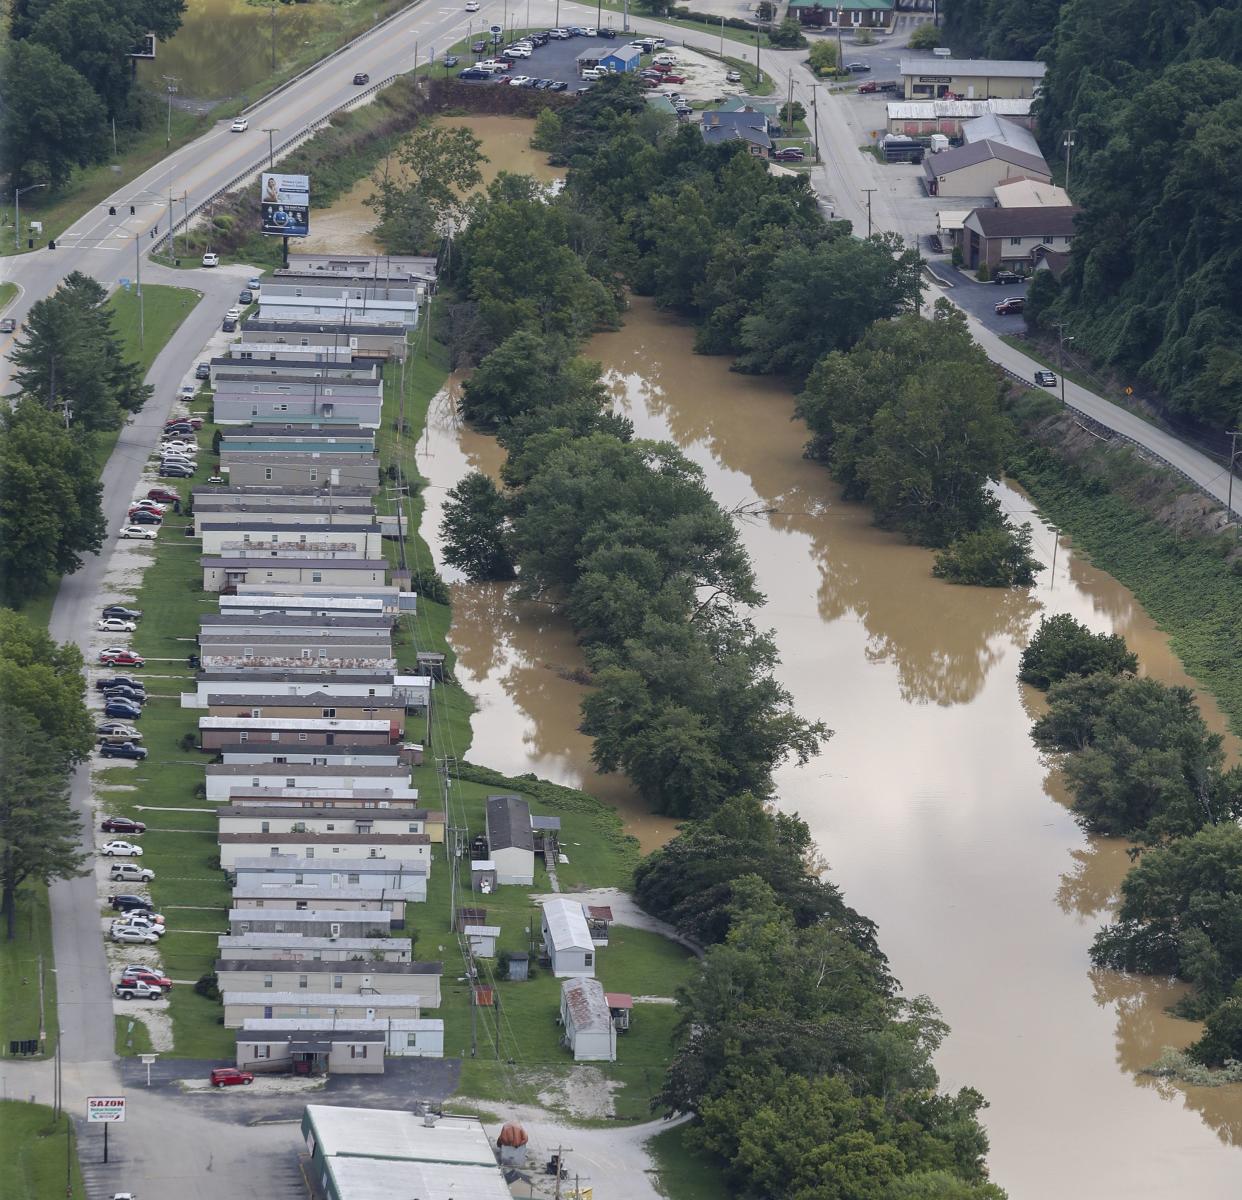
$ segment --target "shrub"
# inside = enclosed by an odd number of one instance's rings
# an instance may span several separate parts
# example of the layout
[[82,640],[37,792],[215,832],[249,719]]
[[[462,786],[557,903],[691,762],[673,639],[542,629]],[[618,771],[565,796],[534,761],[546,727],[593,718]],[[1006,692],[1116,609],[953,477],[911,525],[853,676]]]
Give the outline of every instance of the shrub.
[[976,277],[979,282],[989,282],[991,277],[991,272],[987,262],[982,262],[977,270]]
[[1129,650],[1121,635],[1095,634],[1068,613],[1041,618],[1040,626],[1020,659],[1019,679],[1043,690],[1071,676],[1086,676],[1102,672],[1111,675],[1134,674],[1137,669],[1137,656]]
[[829,74],[836,70],[837,62],[837,51],[835,43],[825,40],[816,42],[811,48],[808,58],[808,64],[815,73],[821,75]]
[[769,41],[774,46],[785,48],[799,48],[807,46],[807,42],[801,31],[801,26],[797,16],[788,16],[774,29],[769,32]]
[[1202,1036],[1188,1047],[1186,1053],[1192,1061],[1210,1067],[1222,1067],[1228,1064],[1242,1061],[1242,999],[1232,998],[1224,1002],[1207,1016]]
[[197,735],[192,732],[188,732],[182,736],[179,742],[179,746],[182,751],[190,751],[196,749],[198,742]]
[[941,44],[941,31],[937,26],[930,24],[924,24],[916,29],[911,35],[908,44],[909,48],[919,50],[927,50],[935,48]]
[[780,119],[782,123],[789,125],[805,120],[807,114],[804,106],[799,101],[795,101],[791,104],[787,103],[780,108]]
[[213,1001],[219,1001],[221,993],[219,989],[217,976],[214,972],[202,975],[193,986],[195,993]]
[[420,567],[412,570],[411,581],[412,588],[417,595],[422,598],[438,604],[448,605],[451,599],[448,586],[434,569]]
[[1031,555],[1031,527],[1027,523],[1016,529],[1007,522],[963,535],[937,554],[932,574],[954,583],[994,587],[1030,586],[1042,564]]
[[859,45],[869,46],[875,44],[877,39],[873,30],[867,27],[861,27],[856,30],[854,37],[854,42]]

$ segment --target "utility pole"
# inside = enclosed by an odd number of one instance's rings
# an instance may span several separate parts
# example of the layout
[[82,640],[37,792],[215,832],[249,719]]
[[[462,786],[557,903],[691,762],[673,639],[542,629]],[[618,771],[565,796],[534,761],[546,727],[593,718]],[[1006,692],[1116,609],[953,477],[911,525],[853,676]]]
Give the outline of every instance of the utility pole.
[[867,234],[868,240],[872,235],[872,194],[879,189],[873,188],[864,188],[860,189],[867,195]]
[[724,57],[724,39],[725,17],[723,14],[720,19],[720,36],[719,55],[722,60]]
[[1240,430],[1227,431],[1231,439],[1231,447],[1229,463],[1229,475],[1227,505],[1227,517],[1229,521],[1236,524],[1232,502],[1233,482],[1237,451],[1237,440]]
[[815,151],[815,160],[818,165],[822,160],[820,149],[820,140],[818,126],[817,99],[817,93],[819,84],[811,84],[812,99],[813,128]]
[[760,46],[761,26],[760,22],[756,21],[755,42],[755,86],[757,91],[759,87],[761,78],[760,63]]
[[269,171],[274,170],[274,133],[279,131],[279,127],[265,127],[262,131],[268,135],[269,141]]
[[1071,160],[1071,152],[1075,142],[1076,130],[1070,129],[1063,134],[1063,144],[1065,151],[1066,170],[1065,181],[1065,189],[1068,194],[1070,182]]
[[49,185],[43,183],[39,183],[20,188],[15,188],[15,248],[20,249],[20,196],[23,191],[35,190]]
[[276,66],[276,15],[277,7],[274,1],[270,7],[270,39],[271,47],[270,51],[271,65],[271,70],[275,72]]
[[1064,360],[1064,351],[1066,342],[1074,340],[1072,336],[1067,337],[1064,331],[1066,327],[1066,322],[1057,322],[1058,334],[1058,360],[1060,376],[1060,389],[1063,406],[1066,404],[1065,389]]
[[177,91],[177,86],[179,83],[179,77],[163,76],[162,77],[166,85],[167,97],[167,114],[166,137],[166,146],[171,144],[171,101],[173,96]]
[[844,67],[843,57],[842,26],[842,18],[843,12],[841,0],[838,0],[838,4],[836,10],[836,17],[838,52],[838,60],[836,66],[839,73]]
[[139,343],[140,349],[144,349],[144,306],[141,279],[141,247],[140,234],[135,233],[136,284],[139,312]]

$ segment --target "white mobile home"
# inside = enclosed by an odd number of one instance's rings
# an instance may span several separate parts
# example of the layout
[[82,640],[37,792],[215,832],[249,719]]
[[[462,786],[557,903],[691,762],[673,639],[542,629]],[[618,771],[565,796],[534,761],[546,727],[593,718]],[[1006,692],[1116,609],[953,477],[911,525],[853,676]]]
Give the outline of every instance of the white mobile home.
[[400,996],[353,995],[335,992],[318,993],[307,991],[284,992],[253,990],[223,992],[224,1022],[225,1028],[240,1029],[246,1019],[332,1018],[334,1014],[364,1017],[368,1019],[417,1018],[422,1015],[418,995]]
[[275,855],[292,854],[300,857],[353,859],[358,857],[386,859],[430,865],[430,837],[426,834],[365,834],[331,833],[320,834],[292,833],[220,833],[219,838],[221,868],[231,870],[239,858],[251,858],[265,854]]
[[300,1018],[280,1021],[252,1018],[245,1021],[239,1040],[245,1035],[262,1035],[280,1029],[293,1029],[307,1033],[362,1033],[378,1031],[382,1036],[387,1054],[396,1057],[443,1057],[444,1045],[444,1021],[434,1018],[371,1020],[350,1017],[332,1020],[319,1018]]
[[593,977],[595,965],[595,949],[581,903],[567,898],[556,897],[542,902],[542,934],[545,951],[549,957],[553,973],[557,978],[576,977]]
[[564,1029],[562,1041],[572,1053],[575,1061],[616,1061],[616,1030],[602,985],[596,979],[574,978],[565,980],[561,986],[560,1021]]
[[531,828],[529,806],[525,799],[512,795],[496,795],[487,797],[485,813],[489,858],[495,865],[497,884],[531,886],[534,880],[534,842]]
[[207,799],[217,803],[227,801],[234,790],[251,791],[262,788],[331,790],[345,793],[356,788],[388,790],[409,788],[410,770],[404,764],[400,767],[292,765],[272,762],[257,764],[209,764],[205,770]]
[[371,961],[412,962],[412,941],[407,938],[356,938],[307,936],[295,933],[253,933],[240,935],[224,934],[217,939],[217,949],[221,958],[233,960],[248,959],[281,959],[332,962],[353,959]]

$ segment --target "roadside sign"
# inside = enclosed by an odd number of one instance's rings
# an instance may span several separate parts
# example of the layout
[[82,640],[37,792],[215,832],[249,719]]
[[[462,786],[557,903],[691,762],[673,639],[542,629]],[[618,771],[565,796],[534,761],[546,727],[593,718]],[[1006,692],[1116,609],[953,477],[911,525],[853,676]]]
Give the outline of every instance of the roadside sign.
[[130,279],[126,277],[121,277],[119,280],[119,285],[123,290],[128,291],[131,285]]
[[503,32],[503,27],[499,25],[494,24],[489,27],[490,32],[494,34],[499,34]]
[[291,237],[306,237],[309,230],[309,176],[266,172],[261,174],[261,208],[262,230],[264,234]]
[[124,1096],[92,1096],[87,1098],[87,1123],[105,1122],[103,1123],[124,1122],[125,1114],[126,1100]]

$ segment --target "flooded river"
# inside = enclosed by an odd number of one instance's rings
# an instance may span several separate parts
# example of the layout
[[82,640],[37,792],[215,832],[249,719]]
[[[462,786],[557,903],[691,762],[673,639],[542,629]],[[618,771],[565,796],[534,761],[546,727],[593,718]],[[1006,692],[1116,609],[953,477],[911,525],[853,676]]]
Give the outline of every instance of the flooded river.
[[[1185,1045],[1198,1029],[1164,1014],[1176,987],[1091,971],[1086,951],[1129,865],[1121,845],[1083,836],[1068,813],[1062,789],[1034,751],[1027,733],[1041,698],[1015,682],[1018,656],[1041,612],[1067,611],[1097,630],[1123,633],[1149,674],[1170,682],[1189,682],[1165,640],[1129,592],[1060,543],[1052,572],[1054,536],[1018,490],[1003,489],[1004,507],[1033,526],[1045,570],[1029,594],[955,587],[930,577],[930,555],[872,527],[867,510],[842,503],[826,471],[800,457],[805,431],[791,420],[792,398],[770,382],[729,373],[726,361],[692,356],[690,332],[638,300],[620,332],[597,336],[586,352],[604,362],[617,402],[634,420],[639,436],[671,439],[704,468],[715,496],[726,507],[755,500],[772,513],[739,526],[768,600],[758,619],[776,631],[784,680],[804,716],[822,719],[837,732],[815,762],[778,772],[780,804],[803,815],[850,902],[879,923],[882,945],[906,991],[931,995],[954,1030],[938,1059],[945,1086],[976,1085],[987,1097],[993,1175],[1015,1200],[1063,1197],[1226,1200],[1239,1192],[1242,1088],[1183,1088],[1136,1074],[1167,1045]],[[455,585],[454,641],[462,680],[478,702],[472,757],[508,771],[532,770],[585,788],[614,803],[647,846],[668,834],[667,823],[638,816],[622,780],[592,774],[587,740],[575,731],[581,688],[566,677],[581,660],[567,628],[542,609],[511,603],[506,588]],[[443,492],[468,468],[494,472],[501,458],[492,441],[459,428],[443,395],[432,413],[420,463],[430,481],[427,532],[434,542]],[[1200,697],[1210,725],[1223,731],[1223,717],[1209,697]]]

